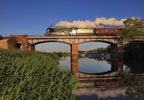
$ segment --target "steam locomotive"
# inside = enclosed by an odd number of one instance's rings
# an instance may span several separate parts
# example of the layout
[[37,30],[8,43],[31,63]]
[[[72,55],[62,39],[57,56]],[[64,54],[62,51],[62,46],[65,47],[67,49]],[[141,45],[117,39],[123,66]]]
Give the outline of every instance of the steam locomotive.
[[119,29],[113,28],[93,28],[93,29],[91,28],[87,29],[89,28],[47,28],[46,31],[45,36],[76,36],[74,35],[81,36],[88,36],[92,35],[90,36],[95,35],[116,35],[116,33],[117,33]]

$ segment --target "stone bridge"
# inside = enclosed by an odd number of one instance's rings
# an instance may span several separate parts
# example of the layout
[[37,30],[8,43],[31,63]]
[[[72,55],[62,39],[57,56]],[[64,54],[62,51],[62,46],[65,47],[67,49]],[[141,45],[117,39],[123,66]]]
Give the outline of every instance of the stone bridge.
[[78,44],[84,43],[87,42],[102,42],[107,43],[111,45],[111,58],[122,58],[122,52],[123,54],[121,39],[117,36],[51,36],[47,37],[26,37],[28,43],[32,44],[31,45],[29,48],[29,50],[35,50],[35,45],[46,42],[60,42],[68,44],[71,46],[71,51],[72,57],[71,61],[73,68],[72,66],[73,72],[77,72],[78,71],[77,66],[78,68]]
[[[122,49],[122,45],[121,40],[118,36],[58,36],[36,37],[29,37],[26,35],[13,35],[9,36],[12,37],[16,38],[17,42],[16,46],[17,46],[19,49],[22,44],[22,50],[35,50],[35,45],[38,44],[46,42],[60,42],[65,43],[71,45],[71,51],[72,55],[78,55],[78,44],[79,44],[87,42],[104,42],[110,44],[111,44],[111,55],[114,57],[118,57],[123,53]],[[7,42],[8,38],[4,38],[6,39],[0,40],[0,48],[6,48],[4,49],[8,48],[8,46]]]
[[103,42],[111,44],[112,52],[113,52],[112,54],[120,53],[121,51],[121,49],[122,45],[119,37],[117,36],[52,36],[50,37],[25,37],[27,38],[27,42],[31,44],[31,50],[34,50],[35,49],[35,45],[38,44],[46,42],[60,42],[65,43],[71,45],[71,53],[74,54],[78,54],[78,44],[84,43],[87,42]]
[[[87,42],[102,42],[107,43],[111,45],[111,58],[118,58],[118,59],[122,57],[123,50],[122,49],[122,44],[121,39],[117,36],[55,36],[39,37],[29,37],[26,35],[12,35],[9,37],[13,37],[17,40],[16,47],[19,48],[22,46],[21,50],[35,50],[35,45],[42,43],[49,42],[60,42],[68,44],[71,46],[71,52],[72,56],[71,58],[72,68],[73,72],[77,73],[78,71],[78,44],[84,43]],[[7,42],[8,38],[3,38],[5,39],[0,40],[0,48],[8,49],[8,45]]]

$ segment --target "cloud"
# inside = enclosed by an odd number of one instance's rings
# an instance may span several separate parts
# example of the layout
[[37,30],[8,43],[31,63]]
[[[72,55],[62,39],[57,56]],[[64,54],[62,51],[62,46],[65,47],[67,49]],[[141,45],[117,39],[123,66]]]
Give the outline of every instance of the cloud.
[[86,20],[85,21],[79,20],[74,21],[70,22],[66,21],[61,21],[57,23],[54,23],[50,26],[54,27],[58,27],[73,28],[97,28],[107,26],[116,26],[123,27],[124,26],[123,21],[127,19],[125,18],[126,19],[116,20],[118,19],[111,17],[113,18],[109,18],[101,17],[102,18],[97,17],[94,21]]

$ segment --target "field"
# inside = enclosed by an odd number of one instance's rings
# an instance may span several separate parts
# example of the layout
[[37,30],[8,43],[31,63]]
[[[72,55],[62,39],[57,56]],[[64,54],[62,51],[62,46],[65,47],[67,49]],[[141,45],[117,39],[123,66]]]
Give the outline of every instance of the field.
[[77,79],[71,72],[61,68],[58,63],[59,58],[57,55],[53,54],[49,54],[36,52],[16,51],[4,50],[0,49],[0,100],[74,100],[75,98],[72,93],[72,89],[76,88],[77,83]]

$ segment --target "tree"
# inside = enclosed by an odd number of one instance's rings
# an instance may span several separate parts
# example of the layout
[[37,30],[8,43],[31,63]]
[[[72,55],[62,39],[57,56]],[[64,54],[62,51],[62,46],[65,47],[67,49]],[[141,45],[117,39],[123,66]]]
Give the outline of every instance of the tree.
[[138,39],[136,38],[142,39],[144,35],[144,21],[138,18],[133,19],[135,18],[128,18],[122,23],[124,24],[124,28],[120,30],[119,30],[118,34],[121,38],[123,41],[132,41]]
[[8,44],[8,48],[11,49],[15,49],[16,48],[16,44],[17,42],[15,38],[14,37],[10,37],[7,41]]
[[3,39],[2,35],[0,35],[0,40]]
[[129,61],[130,58],[130,61],[133,60],[137,61],[135,60],[139,61],[140,59],[142,61],[144,58],[143,54],[144,56],[144,41],[132,41],[124,45],[124,48],[123,48],[125,52],[124,53],[124,57],[125,61]]

